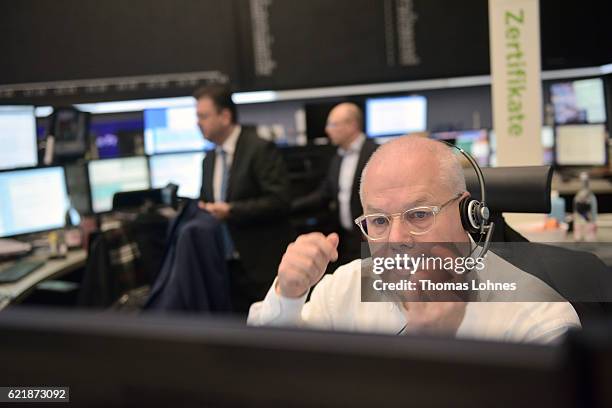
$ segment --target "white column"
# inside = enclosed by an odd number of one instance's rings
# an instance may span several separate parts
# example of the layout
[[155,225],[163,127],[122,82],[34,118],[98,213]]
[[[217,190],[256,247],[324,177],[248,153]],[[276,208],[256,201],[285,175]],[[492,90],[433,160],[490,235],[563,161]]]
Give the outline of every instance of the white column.
[[540,37],[539,0],[489,0],[489,19],[493,114],[493,120],[496,142],[497,166],[542,165],[541,129],[542,125],[542,114]]

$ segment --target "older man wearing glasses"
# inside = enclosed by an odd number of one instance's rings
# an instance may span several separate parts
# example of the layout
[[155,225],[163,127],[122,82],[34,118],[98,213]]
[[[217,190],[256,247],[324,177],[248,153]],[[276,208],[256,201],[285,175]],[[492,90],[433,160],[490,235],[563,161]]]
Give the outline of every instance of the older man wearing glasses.
[[[362,302],[362,263],[372,260],[355,260],[338,268],[333,275],[322,277],[328,263],[337,259],[338,235],[313,233],[298,237],[287,249],[278,268],[277,278],[264,300],[251,306],[248,323],[252,325],[293,325],[326,329],[399,334],[421,332],[497,340],[547,343],[557,340],[570,328],[580,326],[578,316],[568,302],[501,302],[489,297],[488,301],[477,302],[459,297],[450,301],[409,301],[402,299],[385,302]],[[409,248],[427,243],[450,243],[469,246],[475,245],[462,225],[458,205],[459,199],[467,195],[464,175],[458,159],[446,145],[432,140],[411,136],[404,136],[382,146],[372,156],[362,174],[360,194],[365,214],[354,220],[368,240],[372,254],[378,245],[392,251],[398,246]],[[545,286],[542,282],[518,269],[490,251],[486,258],[486,269],[520,277],[527,287]],[[310,300],[306,303],[308,292],[314,285]]]

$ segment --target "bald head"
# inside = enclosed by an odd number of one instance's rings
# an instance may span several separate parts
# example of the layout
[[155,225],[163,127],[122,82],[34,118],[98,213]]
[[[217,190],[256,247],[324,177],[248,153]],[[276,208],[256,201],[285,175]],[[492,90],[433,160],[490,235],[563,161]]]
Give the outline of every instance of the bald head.
[[330,117],[333,115],[339,119],[348,121],[352,121],[359,127],[361,127],[362,118],[362,114],[361,110],[357,105],[353,103],[346,102],[336,105],[330,112]]
[[346,148],[357,138],[362,131],[362,113],[359,107],[352,103],[341,103],[333,108],[330,112],[327,120],[326,131],[334,145]]
[[461,164],[451,148],[444,143],[423,137],[415,136],[404,136],[384,144],[374,152],[364,169],[361,176],[360,193],[362,204],[366,208],[365,198],[369,190],[373,190],[385,185],[403,187],[419,186],[433,195],[449,197],[466,191],[465,178]]

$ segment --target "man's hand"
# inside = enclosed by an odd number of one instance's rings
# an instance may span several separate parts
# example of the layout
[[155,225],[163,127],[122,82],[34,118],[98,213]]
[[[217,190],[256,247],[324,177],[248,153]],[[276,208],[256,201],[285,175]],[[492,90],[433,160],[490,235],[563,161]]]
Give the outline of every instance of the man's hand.
[[[444,290],[436,291],[423,291],[419,290],[415,292],[416,298],[429,299],[428,301],[402,301],[402,308],[407,321],[406,332],[421,332],[446,335],[455,335],[464,318],[466,306],[465,298],[469,292],[465,291]],[[433,269],[419,270],[414,276],[417,280],[426,279],[440,283],[462,283],[466,277],[464,274],[458,274],[455,270]],[[434,258],[442,259],[457,258],[460,254],[453,244],[438,243],[426,249],[427,255]]]
[[402,302],[402,308],[407,320],[406,332],[418,332],[436,334],[454,335],[462,322],[465,314],[466,302],[443,302],[432,301],[428,302]]
[[277,293],[285,297],[292,298],[297,298],[302,296],[313,286],[320,280],[326,269],[329,262],[337,261],[338,255],[337,248],[339,241],[339,236],[335,233],[326,236],[321,233],[310,233],[298,237],[297,240],[289,245],[282,259],[278,269],[278,283],[275,289]]
[[215,217],[220,220],[224,220],[228,218],[231,208],[230,204],[223,202],[219,202],[209,203],[202,201],[198,201],[198,207],[211,213]]

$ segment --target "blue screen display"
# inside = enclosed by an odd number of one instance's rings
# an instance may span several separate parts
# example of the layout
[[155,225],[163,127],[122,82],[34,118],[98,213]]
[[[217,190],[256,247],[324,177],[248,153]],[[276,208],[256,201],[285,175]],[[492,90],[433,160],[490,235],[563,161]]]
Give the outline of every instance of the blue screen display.
[[3,204],[0,208],[0,237],[10,236],[60,228],[65,227],[65,217],[69,204],[63,167],[51,167],[47,168],[32,169],[4,172],[0,173],[0,200]]
[[202,151],[214,148],[213,144],[204,138],[197,124],[196,109],[194,105],[189,107],[180,107],[153,109],[149,109],[144,111],[145,131],[145,154],[150,155],[161,153],[166,153],[190,151]]

